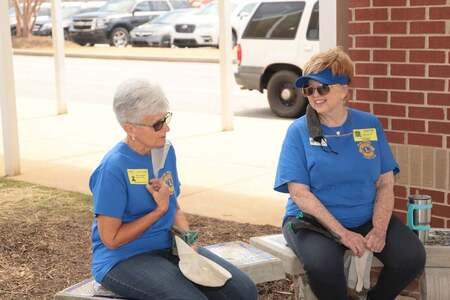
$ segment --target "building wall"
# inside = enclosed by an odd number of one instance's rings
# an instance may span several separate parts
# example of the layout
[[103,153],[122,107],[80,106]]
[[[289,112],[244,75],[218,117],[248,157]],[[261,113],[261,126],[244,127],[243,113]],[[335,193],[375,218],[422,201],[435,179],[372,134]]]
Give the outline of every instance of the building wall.
[[395,194],[395,212],[405,219],[407,196],[417,192],[431,195],[433,199],[432,227],[450,227],[450,0],[349,0],[348,51],[355,63],[355,77],[352,84],[353,92],[351,106],[376,114],[383,124],[395,155],[400,165],[401,173],[396,179]]

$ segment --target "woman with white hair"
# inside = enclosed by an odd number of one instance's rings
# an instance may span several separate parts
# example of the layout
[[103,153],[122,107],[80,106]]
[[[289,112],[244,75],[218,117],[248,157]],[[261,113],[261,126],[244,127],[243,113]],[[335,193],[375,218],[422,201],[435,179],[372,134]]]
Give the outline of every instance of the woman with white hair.
[[[94,218],[92,230],[92,272],[96,281],[106,288],[123,297],[131,299],[196,299],[257,299],[256,287],[249,277],[232,265],[203,248],[198,249],[198,253],[217,263],[233,275],[222,287],[207,287],[191,282],[183,275],[178,267],[179,258],[171,252],[173,238],[171,232],[174,225],[184,231],[189,231],[189,225],[177,202],[180,190],[174,147],[167,142],[168,126],[172,113],[168,112],[169,104],[159,85],[139,78],[123,82],[118,88],[114,97],[114,110],[117,118],[126,135],[125,139],[117,143],[105,156],[90,178],[90,188],[93,194],[94,210]],[[165,160],[158,168],[154,168],[157,159],[154,150],[166,147],[167,151]]]

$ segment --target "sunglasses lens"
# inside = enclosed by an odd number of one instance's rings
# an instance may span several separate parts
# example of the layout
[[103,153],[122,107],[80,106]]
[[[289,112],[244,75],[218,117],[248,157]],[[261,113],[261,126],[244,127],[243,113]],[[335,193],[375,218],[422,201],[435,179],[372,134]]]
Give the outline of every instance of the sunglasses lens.
[[329,86],[324,84],[325,85],[323,85],[319,87],[317,87],[317,90],[320,95],[323,96],[329,93],[330,89],[330,87]]
[[153,125],[154,130],[157,131],[161,130],[164,125],[169,123],[171,119],[172,113],[169,112],[164,118],[158,121],[154,124]]
[[310,87],[304,87],[306,88],[302,88],[302,92],[305,96],[309,96],[313,94],[314,92],[314,88]]

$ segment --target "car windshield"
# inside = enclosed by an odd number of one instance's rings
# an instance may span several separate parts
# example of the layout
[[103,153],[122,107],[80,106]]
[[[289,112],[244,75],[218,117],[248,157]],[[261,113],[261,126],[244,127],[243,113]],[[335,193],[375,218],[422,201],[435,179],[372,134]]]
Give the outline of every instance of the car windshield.
[[189,2],[185,0],[170,0],[170,2],[172,5],[174,9],[190,8]]
[[175,11],[163,14],[149,22],[149,23],[158,24],[170,24],[174,23],[174,21],[178,19],[181,14],[186,14],[190,11],[188,10],[183,10],[179,11]]
[[[203,15],[218,15],[219,11],[219,7],[217,2],[213,2],[205,6],[202,10],[198,12],[198,14]],[[236,3],[231,3],[230,9],[232,12],[235,8],[236,10],[237,5]]]
[[51,16],[51,12],[50,8],[43,8],[41,7],[37,15],[39,17],[43,16],[47,16],[49,17]]
[[81,9],[81,7],[79,6],[74,6],[72,7],[66,7],[62,8],[62,15],[63,19],[70,17],[75,14],[79,12]]
[[98,10],[100,11],[113,12],[121,13],[130,12],[135,2],[134,0],[114,0],[108,2]]

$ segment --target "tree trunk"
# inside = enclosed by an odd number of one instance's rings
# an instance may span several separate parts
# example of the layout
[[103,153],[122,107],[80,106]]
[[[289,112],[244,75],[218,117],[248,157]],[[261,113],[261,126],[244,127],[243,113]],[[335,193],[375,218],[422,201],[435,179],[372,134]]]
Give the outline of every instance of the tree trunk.
[[36,16],[42,4],[43,0],[14,0],[14,5],[16,13],[16,21],[17,19],[16,28],[16,33],[17,37],[27,38],[31,36],[32,29],[35,23]]

